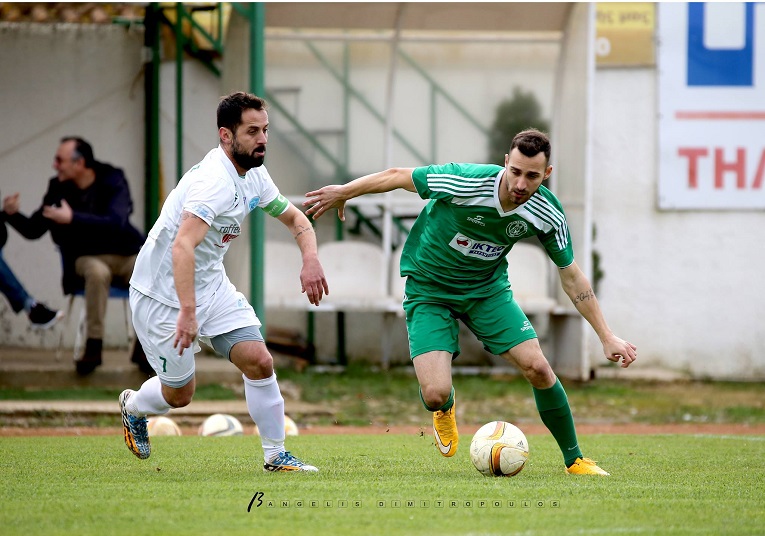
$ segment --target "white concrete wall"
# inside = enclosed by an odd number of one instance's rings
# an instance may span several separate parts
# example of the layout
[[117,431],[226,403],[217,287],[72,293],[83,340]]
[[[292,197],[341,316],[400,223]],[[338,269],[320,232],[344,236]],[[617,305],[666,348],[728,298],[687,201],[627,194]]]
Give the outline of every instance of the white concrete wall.
[[[489,128],[494,120],[495,108],[503,99],[512,97],[514,86],[536,93],[548,121],[552,114],[553,84],[559,47],[556,43],[524,44],[507,42],[498,44],[478,43],[404,42],[399,47],[420,65],[482,125]],[[435,154],[431,154],[430,119],[430,85],[403,60],[398,60],[394,101],[394,125],[425,157],[428,164],[455,161],[484,162],[489,150],[483,135],[440,96],[437,100],[437,141]],[[301,41],[267,41],[267,62],[266,85],[270,90],[300,88],[295,94],[276,93],[310,130],[344,130],[342,85],[332,77]],[[386,86],[390,63],[390,44],[383,42],[352,42],[349,51],[350,83],[378,112],[386,109]],[[350,116],[349,171],[356,176],[379,170],[386,165],[384,151],[384,125],[378,121],[355,99],[351,99]],[[343,50],[337,42],[317,42],[316,46],[338,73],[342,72]],[[423,164],[396,140],[391,157],[393,166],[414,166]],[[311,146],[302,143],[305,155],[330,177],[333,172]],[[273,111],[273,125],[283,134],[298,139],[290,125],[280,121],[277,113]],[[323,132],[320,138],[333,148],[337,145],[335,137]],[[324,177],[306,177],[301,183],[323,185]],[[285,169],[300,168],[294,155]],[[270,165],[275,165],[274,158],[269,158]]]
[[[593,217],[598,232],[593,247],[601,256],[605,276],[600,285],[598,295],[613,332],[637,344],[639,353],[638,366],[670,369],[702,378],[765,379],[765,356],[758,345],[765,334],[765,282],[761,268],[765,260],[761,231],[765,226],[765,214],[761,211],[658,211],[657,206],[657,93],[656,71],[652,69],[602,69],[597,71],[595,87]],[[606,362],[597,352],[601,347],[594,338],[592,363]]]
[[[759,276],[765,255],[756,234],[765,224],[763,212],[705,211],[661,212],[656,209],[657,168],[656,73],[651,69],[603,69],[596,72],[594,111],[593,219],[598,232],[593,244],[605,273],[597,292],[612,330],[639,345],[639,367],[655,367],[681,371],[697,377],[765,379],[765,359],[755,344],[765,333],[764,277]],[[60,136],[76,133],[92,140],[98,158],[126,168],[135,203],[134,225],[143,226],[143,89],[140,54],[142,36],[117,27],[86,28],[0,25],[0,103],[3,126],[0,133],[0,194],[20,190],[25,214],[38,207],[51,169],[52,158]],[[428,46],[417,60],[432,67],[430,73],[459,90],[458,97],[485,122],[491,122],[494,106],[518,84],[528,87],[528,81],[539,79],[542,89],[550,85],[555,55],[546,48],[510,46],[491,54],[479,47],[458,54],[453,47]],[[186,62],[185,167],[192,165],[215,143],[214,115],[221,87],[207,71]],[[60,260],[49,238],[30,243],[12,232],[4,253],[32,294],[58,308],[66,305],[60,289]],[[318,97],[330,93],[329,87],[307,88],[313,72],[308,56],[287,59],[269,55],[268,87],[302,84],[300,110],[310,110],[310,127],[336,126],[339,102]],[[426,111],[421,82],[404,69],[400,76],[396,119],[401,129],[412,133],[427,148],[423,127]],[[268,168],[287,194],[301,195],[314,178],[276,134],[269,149]],[[162,163],[168,189],[175,179],[173,63],[162,68]],[[482,141],[460,126],[442,130],[436,160],[483,159],[486,149]],[[58,341],[54,334],[40,336],[28,330],[26,319],[12,314],[4,300],[0,300],[0,344],[50,347]],[[378,356],[378,321],[362,315],[348,319],[348,350],[351,358]],[[358,65],[367,69],[353,75],[379,105],[387,67],[380,48]],[[383,163],[380,145],[360,137],[351,145],[352,169],[360,173],[376,170]],[[243,243],[234,249],[228,264],[233,279],[246,288],[248,254]],[[320,354],[327,357],[334,353],[334,323],[329,314],[316,325]],[[124,330],[121,310],[112,304],[108,315],[107,344],[121,344]],[[303,328],[303,318],[270,311],[269,322]],[[598,341],[590,335],[591,364],[605,363]],[[268,237],[290,240],[278,222],[268,222]],[[551,108],[552,90],[541,89],[539,95],[546,111]],[[394,340],[395,355],[407,353],[404,336]],[[412,164],[399,146],[394,150],[395,163]],[[327,222],[319,230],[323,240],[332,238],[333,226]],[[479,346],[468,342],[462,350],[479,355]],[[288,128],[274,113],[273,130]],[[267,46],[287,55],[288,47],[271,43]],[[482,56],[488,65],[484,73],[475,64]],[[474,82],[464,87],[457,69]],[[541,66],[528,60],[535,57],[544,59]]]
[[[141,53],[144,33],[115,26],[92,25],[86,26],[1,23],[0,28],[0,114],[2,125],[0,132],[0,196],[20,191],[22,212],[28,215],[40,206],[49,178],[56,174],[52,169],[53,157],[61,137],[78,134],[91,142],[96,158],[123,168],[129,181],[134,203],[133,224],[142,230],[144,215],[144,98]],[[61,268],[60,257],[48,234],[38,241],[26,241],[9,227],[9,240],[2,253],[29,292],[52,307],[63,308],[66,304],[60,286]],[[42,334],[31,331],[25,314],[14,315],[4,297],[0,301],[0,344],[53,347],[58,343],[58,330]],[[124,320],[120,304],[110,299],[105,342],[109,346],[124,344]],[[74,320],[64,341],[71,346]]]

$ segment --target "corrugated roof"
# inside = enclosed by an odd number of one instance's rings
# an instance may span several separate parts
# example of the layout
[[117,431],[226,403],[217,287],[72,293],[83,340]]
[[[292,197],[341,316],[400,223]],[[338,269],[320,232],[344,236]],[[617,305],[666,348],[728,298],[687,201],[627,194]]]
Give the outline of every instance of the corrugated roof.
[[15,3],[2,2],[0,6],[0,21],[9,22],[56,23],[108,24],[118,19],[142,21],[144,16],[144,5],[135,3]]

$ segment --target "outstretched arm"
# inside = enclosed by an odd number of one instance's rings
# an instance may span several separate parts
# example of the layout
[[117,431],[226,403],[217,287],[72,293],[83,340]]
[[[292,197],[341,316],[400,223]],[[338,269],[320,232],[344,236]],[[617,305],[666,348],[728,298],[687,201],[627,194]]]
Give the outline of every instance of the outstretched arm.
[[593,328],[602,343],[605,356],[608,360],[618,363],[621,359],[621,365],[624,369],[637,359],[636,346],[614,335],[608,326],[590,282],[575,262],[569,266],[559,271],[561,282],[564,290],[580,313]]
[[295,205],[289,204],[287,210],[277,218],[288,228],[293,235],[302,254],[303,264],[300,276],[302,292],[306,293],[310,303],[318,306],[324,294],[329,294],[328,284],[318,257],[316,236],[309,220]]
[[330,185],[306,194],[307,200],[303,202],[303,206],[310,206],[306,211],[306,215],[312,215],[314,219],[318,219],[326,210],[337,209],[339,219],[345,222],[344,209],[347,200],[369,193],[383,193],[399,189],[404,189],[412,192],[416,192],[412,177],[414,168],[391,168],[386,170],[361,177],[343,185]]
[[6,196],[3,200],[3,211],[5,214],[5,220],[24,237],[31,240],[38,239],[48,231],[50,222],[42,215],[43,208],[38,209],[31,217],[27,217],[19,212],[20,205],[19,198],[19,192]]

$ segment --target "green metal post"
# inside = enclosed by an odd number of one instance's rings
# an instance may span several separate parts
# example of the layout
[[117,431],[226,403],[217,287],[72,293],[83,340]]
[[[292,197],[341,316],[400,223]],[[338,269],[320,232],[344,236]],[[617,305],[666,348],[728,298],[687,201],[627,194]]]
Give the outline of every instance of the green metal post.
[[[250,300],[262,323],[261,331],[265,339],[266,333],[266,313],[264,303],[264,252],[265,220],[263,212],[255,209],[250,216],[250,230],[251,268],[250,272],[251,292]],[[265,92],[264,70],[265,58],[264,41],[265,7],[263,3],[258,2],[250,4],[249,16],[250,46],[250,66],[249,73],[250,91],[259,96],[263,96]]]
[[183,158],[183,66],[184,46],[183,23],[184,8],[182,3],[176,3],[176,22],[175,27],[176,49],[176,181],[180,181],[184,171]]
[[158,3],[151,3],[146,8],[144,20],[144,47],[150,51],[150,60],[145,64],[144,85],[145,111],[145,211],[144,224],[146,232],[152,227],[159,214],[159,183],[160,179],[159,168],[159,75],[160,59],[159,8]]

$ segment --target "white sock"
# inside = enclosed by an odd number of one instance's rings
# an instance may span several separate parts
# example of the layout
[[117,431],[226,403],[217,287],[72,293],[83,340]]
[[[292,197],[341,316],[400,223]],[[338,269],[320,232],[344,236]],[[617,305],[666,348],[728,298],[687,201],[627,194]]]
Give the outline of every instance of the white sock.
[[243,375],[245,387],[245,396],[249,414],[258,427],[264,452],[265,461],[269,461],[280,452],[284,451],[285,428],[284,421],[284,400],[280,392],[274,373],[271,377],[259,380],[251,380]]
[[129,413],[136,416],[157,415],[164,415],[172,408],[165,400],[162,394],[162,386],[158,376],[153,376],[142,384],[141,388],[132,395],[126,404],[126,408]]

